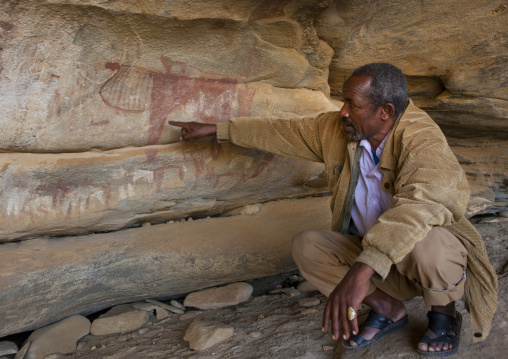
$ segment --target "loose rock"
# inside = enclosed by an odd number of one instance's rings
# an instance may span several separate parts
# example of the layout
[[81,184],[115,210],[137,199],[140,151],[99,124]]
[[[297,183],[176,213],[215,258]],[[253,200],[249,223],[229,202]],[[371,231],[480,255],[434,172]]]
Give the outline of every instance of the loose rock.
[[167,318],[169,315],[166,309],[162,308],[161,306],[149,303],[135,303],[131,304],[131,306],[136,309],[143,310],[150,312],[155,311],[155,313],[157,320],[161,320]]
[[134,310],[134,311],[124,313],[112,316],[101,317],[93,321],[90,331],[92,335],[103,335],[121,333],[125,333],[139,329],[148,323],[149,317],[149,313],[145,311]]
[[184,340],[189,342],[189,347],[194,350],[198,351],[207,349],[219,343],[228,339],[234,334],[234,327],[218,322],[214,322],[196,321],[191,324],[185,333]]
[[176,300],[171,300],[170,302],[170,306],[171,305],[179,309],[184,310],[185,308],[185,306],[178,301]]
[[3,341],[1,342],[0,343],[0,356],[15,354],[18,352],[18,348],[16,344],[13,342],[7,341]]
[[254,288],[248,283],[233,283],[222,287],[208,289],[192,293],[187,296],[184,302],[184,306],[189,307],[194,307],[205,310],[208,309],[216,309],[239,304],[249,299]]
[[261,335],[261,333],[259,332],[249,332],[248,335],[253,338],[259,338]]
[[301,314],[306,315],[308,315],[313,314],[317,312],[317,310],[312,308],[308,308],[308,309],[303,310],[302,309]]
[[301,283],[297,286],[297,290],[298,290],[303,293],[310,293],[318,291],[316,287],[309,282],[307,281]]
[[184,314],[184,311],[171,305],[155,300],[151,299],[145,299],[146,302],[150,303],[155,304],[167,310],[180,315]]
[[318,298],[305,298],[298,301],[298,304],[303,307],[311,307],[316,306],[320,304],[320,299]]
[[288,287],[290,288],[285,288],[277,289],[270,291],[270,294],[284,294],[290,297],[293,297],[301,295],[301,292],[298,290],[292,287]]
[[42,359],[47,356],[53,354],[70,354],[76,350],[78,340],[90,332],[90,321],[86,318],[79,315],[75,315],[53,324],[36,330],[30,335],[24,344],[22,349],[17,354],[15,359]]

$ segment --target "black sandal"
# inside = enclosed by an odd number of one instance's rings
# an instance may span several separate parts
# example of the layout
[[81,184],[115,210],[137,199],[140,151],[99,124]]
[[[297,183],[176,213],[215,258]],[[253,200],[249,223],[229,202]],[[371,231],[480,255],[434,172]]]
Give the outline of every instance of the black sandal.
[[375,342],[382,337],[387,334],[391,333],[400,329],[407,325],[409,321],[407,315],[399,321],[395,322],[387,317],[379,314],[371,310],[369,313],[368,317],[363,324],[359,327],[360,331],[364,327],[370,327],[375,328],[380,330],[371,340],[367,340],[359,335],[353,335],[350,339],[354,341],[357,345],[353,346],[347,340],[343,341],[343,346],[348,350],[354,350],[358,349],[363,348]]
[[[423,356],[431,357],[433,356],[442,357],[454,354],[458,351],[461,327],[462,323],[462,318],[460,313],[456,311],[456,318],[441,313],[430,311],[426,314],[429,319],[429,323],[428,327],[437,337],[432,339],[426,335],[422,336],[419,343],[426,343],[430,344],[437,343],[447,343],[453,347],[452,349],[444,351],[433,351],[435,352],[416,350]],[[456,334],[455,336],[447,334],[451,330]]]

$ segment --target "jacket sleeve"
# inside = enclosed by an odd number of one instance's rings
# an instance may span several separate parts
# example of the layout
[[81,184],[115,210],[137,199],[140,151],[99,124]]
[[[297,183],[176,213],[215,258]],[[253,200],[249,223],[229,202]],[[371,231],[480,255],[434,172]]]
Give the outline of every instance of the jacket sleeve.
[[319,162],[323,162],[323,154],[322,145],[320,139],[320,133],[327,120],[328,114],[323,114],[315,118],[287,119],[277,119],[273,120],[264,118],[236,118],[225,124],[217,124],[217,137],[219,141],[227,140],[239,146],[261,150],[285,156]]
[[433,226],[449,227],[453,223],[463,218],[469,198],[469,186],[464,172],[448,145],[444,136],[439,129],[424,131],[417,136],[401,141],[406,144],[402,149],[397,168],[398,174],[394,182],[395,192],[391,207],[379,217],[377,222],[367,233],[362,242],[364,250],[356,260],[371,266],[383,279],[388,275],[391,265],[399,262],[411,251],[416,243],[425,237]]

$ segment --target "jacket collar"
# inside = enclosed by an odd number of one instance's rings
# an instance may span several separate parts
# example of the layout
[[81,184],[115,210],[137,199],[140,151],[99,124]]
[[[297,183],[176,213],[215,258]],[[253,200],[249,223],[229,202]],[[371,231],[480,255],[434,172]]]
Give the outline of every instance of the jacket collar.
[[394,149],[395,139],[394,139],[400,122],[405,113],[407,112],[408,108],[414,106],[414,105],[411,99],[408,99],[406,106],[404,110],[398,117],[394,124],[390,133],[386,141],[385,146],[383,150],[383,156],[382,156],[379,164],[380,168],[391,170],[395,170],[397,165],[394,155]]

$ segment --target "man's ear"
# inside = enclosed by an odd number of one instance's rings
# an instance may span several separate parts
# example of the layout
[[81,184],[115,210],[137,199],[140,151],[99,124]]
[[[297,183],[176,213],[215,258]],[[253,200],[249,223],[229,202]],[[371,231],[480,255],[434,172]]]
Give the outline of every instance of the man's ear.
[[393,104],[391,103],[386,103],[381,106],[381,119],[385,121],[390,119],[395,116],[395,108]]

